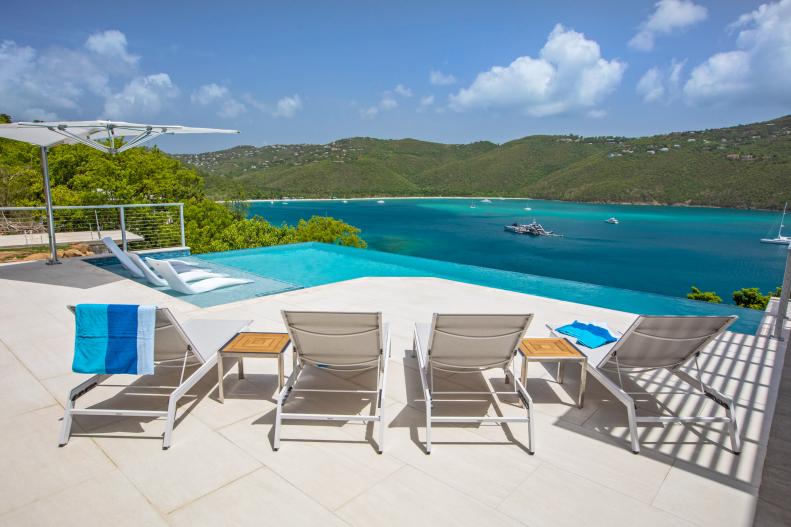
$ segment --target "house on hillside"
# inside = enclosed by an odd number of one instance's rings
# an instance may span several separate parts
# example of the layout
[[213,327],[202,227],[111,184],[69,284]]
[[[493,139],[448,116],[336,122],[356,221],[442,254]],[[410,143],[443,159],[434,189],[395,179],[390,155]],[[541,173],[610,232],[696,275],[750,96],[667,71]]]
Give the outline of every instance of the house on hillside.
[[653,150],[648,150],[645,152],[649,155],[655,155],[656,152]]
[[735,153],[731,153],[724,156],[729,160],[739,160],[740,157],[739,154]]

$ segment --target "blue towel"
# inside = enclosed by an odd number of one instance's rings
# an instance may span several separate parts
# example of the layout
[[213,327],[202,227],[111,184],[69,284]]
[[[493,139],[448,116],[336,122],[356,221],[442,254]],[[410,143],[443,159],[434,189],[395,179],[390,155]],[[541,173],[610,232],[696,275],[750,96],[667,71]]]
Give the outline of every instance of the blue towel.
[[156,306],[143,305],[90,304],[81,304],[76,306],[76,331],[74,355],[72,368],[74,372],[94,374],[130,374],[145,375],[154,373],[154,339],[156,312]]
[[613,336],[608,329],[592,324],[587,324],[575,320],[572,324],[560,327],[556,331],[562,334],[577,338],[577,343],[593,349],[609,343],[617,341],[617,337]]

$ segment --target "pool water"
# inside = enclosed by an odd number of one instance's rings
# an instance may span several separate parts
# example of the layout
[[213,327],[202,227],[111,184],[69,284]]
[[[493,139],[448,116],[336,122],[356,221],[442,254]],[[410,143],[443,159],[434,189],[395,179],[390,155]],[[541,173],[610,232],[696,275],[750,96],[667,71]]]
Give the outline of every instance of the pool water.
[[301,287],[310,287],[363,277],[435,277],[634,313],[658,315],[738,315],[739,319],[730,327],[733,331],[755,334],[764,312],[727,305],[710,304],[675,297],[535,275],[363,249],[316,243],[297,244],[203,254],[191,258],[211,268],[223,269],[234,276],[255,276],[257,280],[271,281],[262,286],[242,286],[183,298],[198,305],[208,306],[260,296],[271,286],[275,286],[270,293]]

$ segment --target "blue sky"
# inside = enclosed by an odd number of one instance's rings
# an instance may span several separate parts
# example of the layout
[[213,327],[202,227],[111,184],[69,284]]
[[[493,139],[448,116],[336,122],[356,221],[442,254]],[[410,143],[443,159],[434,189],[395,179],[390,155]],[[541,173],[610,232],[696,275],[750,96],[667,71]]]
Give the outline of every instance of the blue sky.
[[4,22],[0,34],[0,110],[18,119],[111,119],[240,129],[243,135],[161,139],[164,150],[180,152],[212,150],[240,144],[327,142],[348,136],[409,137],[446,142],[504,141],[536,133],[560,133],[637,135],[721,126],[767,119],[791,113],[791,0],[770,2],[682,0],[602,2],[456,2],[174,2],[142,3],[72,2],[3,2]]

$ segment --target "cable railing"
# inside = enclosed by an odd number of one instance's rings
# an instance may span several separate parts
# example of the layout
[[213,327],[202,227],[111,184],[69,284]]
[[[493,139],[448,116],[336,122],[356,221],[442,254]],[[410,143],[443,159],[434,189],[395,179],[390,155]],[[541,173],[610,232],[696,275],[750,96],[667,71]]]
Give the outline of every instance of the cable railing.
[[[166,203],[162,204],[145,204],[58,206],[53,208],[56,245],[99,247],[103,237],[110,237],[126,250],[130,250],[182,247],[186,245],[184,226],[183,203]],[[0,251],[23,249],[49,245],[47,215],[45,207],[0,207]]]

